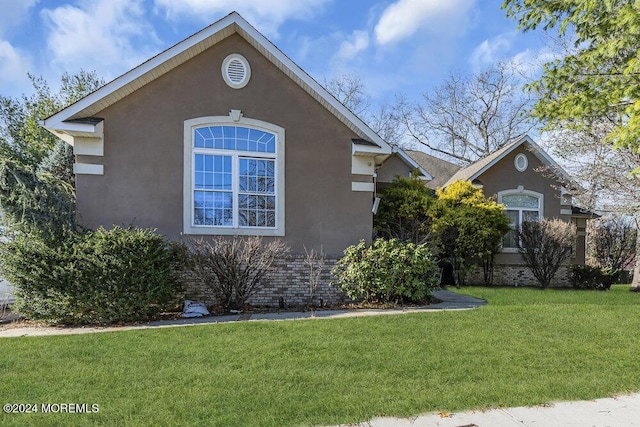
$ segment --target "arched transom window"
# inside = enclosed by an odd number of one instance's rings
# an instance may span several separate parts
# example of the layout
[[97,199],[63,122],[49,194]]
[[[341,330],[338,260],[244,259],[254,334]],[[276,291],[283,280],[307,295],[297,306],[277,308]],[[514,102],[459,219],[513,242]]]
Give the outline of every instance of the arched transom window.
[[543,207],[543,195],[535,192],[522,190],[522,191],[499,192],[498,197],[498,202],[504,204],[506,213],[510,220],[510,225],[511,229],[505,236],[503,242],[503,247],[507,249],[513,249],[517,248],[515,231],[520,229],[523,222],[528,221],[537,221],[542,217]]
[[185,232],[189,234],[238,234],[283,235],[284,204],[282,153],[284,130],[274,126],[266,128],[263,122],[259,128],[254,120],[242,119],[243,123],[232,123],[199,125],[193,122],[189,130],[188,177],[185,170],[185,180],[189,180]]

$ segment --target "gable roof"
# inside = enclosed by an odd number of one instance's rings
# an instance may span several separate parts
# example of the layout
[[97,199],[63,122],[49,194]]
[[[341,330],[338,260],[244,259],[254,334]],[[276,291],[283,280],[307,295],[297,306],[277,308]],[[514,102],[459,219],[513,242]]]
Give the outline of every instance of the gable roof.
[[446,182],[460,169],[460,166],[454,164],[439,158],[430,155],[420,151],[410,150],[406,150],[406,154],[424,169],[426,169],[430,171],[433,177],[434,178],[425,185],[434,190],[439,187],[443,187]]
[[59,136],[66,134],[77,136],[91,136],[99,132],[98,123],[86,120],[150,82],[167,73],[222,40],[234,34],[238,34],[250,44],[361,138],[373,143],[386,154],[391,154],[391,147],[375,132],[302,69],[236,12],[230,14],[164,51],[115,79],[73,104],[42,121],[41,125]]
[[477,178],[483,173],[517,148],[524,144],[528,150],[532,153],[543,163],[566,185],[573,184],[573,181],[567,172],[556,162],[538,145],[527,135],[505,146],[485,157],[465,167],[460,169],[444,183],[445,187],[458,180],[468,181],[472,181]]

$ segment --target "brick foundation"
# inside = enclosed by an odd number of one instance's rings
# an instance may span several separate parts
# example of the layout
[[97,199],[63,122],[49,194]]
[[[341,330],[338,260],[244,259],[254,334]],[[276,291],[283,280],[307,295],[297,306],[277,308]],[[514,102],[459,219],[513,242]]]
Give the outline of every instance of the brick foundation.
[[[330,272],[341,256],[326,256],[320,270],[317,287],[313,293],[310,286],[310,268],[306,261],[307,257],[303,254],[291,254],[277,260],[274,265],[274,272],[264,286],[256,291],[248,303],[255,306],[280,307],[281,300],[287,307],[308,306],[333,305],[347,302],[349,298],[336,287],[329,285],[335,278]],[[528,267],[522,264],[508,265],[495,265],[494,272],[494,286],[539,286],[538,282],[533,275]],[[186,299],[201,301],[214,306],[216,302],[212,293],[201,284],[193,281],[185,281],[185,288]],[[568,266],[561,266],[555,276],[551,287],[570,287],[568,275],[569,270]],[[482,268],[473,267],[467,275],[466,285],[484,285]]]
[[[277,260],[274,265],[274,272],[262,288],[258,289],[248,301],[251,305],[258,306],[279,307],[281,299],[287,307],[331,305],[345,302],[349,299],[337,287],[331,286],[330,282],[334,280],[331,270],[341,256],[332,256],[326,255],[321,267],[316,290],[312,292],[310,284],[310,268],[306,261],[306,254],[291,254]],[[211,305],[216,305],[215,298],[203,285],[192,281],[186,281],[185,286],[186,299],[201,301]]]
[[[503,264],[494,266],[494,276],[493,285],[500,286],[539,286],[539,283],[527,266],[522,264],[507,265]],[[562,265],[557,271],[552,281],[551,286],[561,288],[571,286],[568,275],[570,267]],[[484,285],[483,272],[482,268],[477,267],[473,267],[466,277],[466,285]]]

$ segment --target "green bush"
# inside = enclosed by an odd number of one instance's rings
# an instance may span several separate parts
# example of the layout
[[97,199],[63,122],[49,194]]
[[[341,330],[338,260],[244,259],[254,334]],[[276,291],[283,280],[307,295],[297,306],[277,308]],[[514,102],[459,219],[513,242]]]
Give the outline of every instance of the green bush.
[[617,281],[622,271],[609,268],[602,268],[585,265],[572,265],[570,273],[570,280],[573,288],[578,289],[591,289],[606,290],[610,289],[611,285]]
[[165,238],[147,229],[116,227],[110,230],[101,229],[84,233],[73,233],[63,240],[53,244],[38,232],[18,233],[15,238],[0,244],[1,274],[16,287],[16,300],[15,309],[31,319],[58,324],[101,324],[148,319],[176,301],[179,294],[174,265],[175,255],[172,247]]
[[416,245],[412,243],[405,243],[395,239],[388,240],[382,239],[376,239],[370,247],[362,241],[357,245],[349,247],[344,251],[344,255],[331,272],[338,278],[334,284],[338,286],[353,300],[368,302],[390,303],[423,303],[429,301],[431,294],[431,290],[436,284],[436,267],[429,249],[424,245]]
[[380,192],[380,203],[378,211],[374,218],[374,232],[377,237],[389,239],[393,238],[418,244],[424,243],[431,238],[433,219],[431,213],[431,207],[435,200],[432,194],[432,190],[425,186],[424,182],[415,177],[408,178],[404,177],[396,177],[391,185]]

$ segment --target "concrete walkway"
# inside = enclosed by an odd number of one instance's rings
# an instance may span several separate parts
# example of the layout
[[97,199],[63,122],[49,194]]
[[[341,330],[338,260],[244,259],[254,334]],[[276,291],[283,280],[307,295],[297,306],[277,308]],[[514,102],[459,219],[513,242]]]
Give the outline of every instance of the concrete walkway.
[[407,307],[391,309],[354,309],[332,310],[313,310],[302,312],[291,312],[287,311],[266,313],[244,313],[228,315],[196,318],[154,321],[135,325],[116,327],[53,327],[45,326],[41,327],[31,326],[0,325],[0,338],[9,337],[77,334],[134,330],[150,328],[188,326],[217,323],[244,321],[294,320],[309,319],[341,318],[382,315],[393,315],[422,312],[432,312],[446,310],[466,310],[476,308],[487,304],[485,300],[459,295],[446,290],[440,290],[433,293],[434,297],[442,302],[420,307]]

